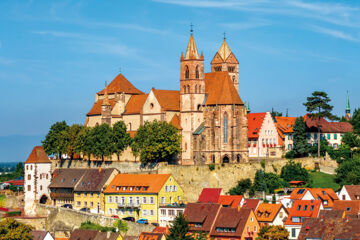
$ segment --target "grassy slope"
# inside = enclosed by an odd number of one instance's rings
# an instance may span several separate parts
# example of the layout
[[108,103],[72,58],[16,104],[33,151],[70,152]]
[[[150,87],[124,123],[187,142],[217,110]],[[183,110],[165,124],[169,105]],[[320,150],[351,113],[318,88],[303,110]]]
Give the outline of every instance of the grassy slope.
[[310,172],[310,176],[313,182],[312,187],[317,188],[331,188],[335,191],[339,190],[340,186],[340,185],[335,182],[335,176],[333,175],[320,172]]
[[0,194],[0,207],[4,207],[5,205],[5,195]]

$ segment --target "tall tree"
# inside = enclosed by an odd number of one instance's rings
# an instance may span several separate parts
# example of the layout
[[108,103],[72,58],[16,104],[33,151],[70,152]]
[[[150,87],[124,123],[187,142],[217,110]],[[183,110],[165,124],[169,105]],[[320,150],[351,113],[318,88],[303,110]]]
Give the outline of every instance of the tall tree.
[[326,118],[330,120],[335,120],[338,118],[332,114],[331,113],[331,112],[333,108],[334,107],[329,104],[331,100],[328,96],[327,93],[320,91],[314,91],[311,96],[307,98],[307,102],[303,105],[306,107],[306,111],[309,112],[312,119],[317,120],[318,124],[317,123],[318,133],[318,157],[320,157],[320,130],[321,132],[320,119],[322,118]]
[[275,120],[275,117],[279,116],[280,117],[284,114],[282,112],[278,112],[273,109],[275,108],[272,108],[271,115],[274,120]]
[[67,153],[73,160],[73,154],[74,156],[76,146],[76,142],[77,138],[83,127],[82,125],[76,124],[72,124],[67,130],[67,142],[68,140],[67,149]]
[[286,181],[288,182],[294,180],[303,181],[308,182],[309,178],[309,175],[306,169],[302,167],[300,163],[295,163],[294,161],[290,160],[290,161],[286,163],[286,165],[282,167],[280,177]]
[[247,191],[251,189],[252,185],[252,183],[250,179],[248,177],[247,179],[243,179],[238,181],[237,185],[229,190],[229,194],[232,195],[242,195]]
[[187,221],[184,216],[183,213],[179,213],[175,218],[173,222],[172,226],[169,230],[170,233],[166,236],[166,239],[169,240],[194,240],[194,238],[188,234],[190,228]]
[[5,220],[1,221],[0,222],[0,240],[32,240],[33,238],[30,232],[31,232],[32,228],[28,225],[26,225],[15,220],[11,218],[6,218]]
[[61,121],[63,122],[57,122],[50,127],[50,129],[45,138],[42,142],[45,152],[49,155],[53,154],[57,154],[59,157],[60,160],[63,153],[67,152],[66,151],[67,144],[66,143],[66,137],[63,135],[67,133],[66,132],[68,128],[68,126],[65,121]]
[[353,128],[353,132],[358,135],[360,135],[360,109],[355,109],[354,113],[353,114],[352,119],[350,121],[351,125],[352,123]]
[[164,161],[169,161],[180,152],[180,135],[178,129],[172,125],[168,123],[163,121],[158,121],[156,120],[151,122],[147,122],[138,129],[136,134],[134,138],[134,144],[132,145],[132,149],[138,151],[134,153],[138,153],[140,155],[140,159],[142,163],[148,163]]
[[113,136],[112,128],[107,124],[101,124],[92,128],[89,134],[89,138],[91,146],[91,152],[95,157],[100,158],[104,161],[105,156],[106,157],[110,157],[114,153]]
[[359,185],[360,183],[360,155],[356,155],[352,157],[354,158],[349,158],[344,160],[340,163],[338,168],[336,170],[336,176],[335,181],[341,185]]
[[130,136],[126,131],[126,126],[124,122],[123,121],[119,121],[113,125],[113,132],[112,137],[113,135],[114,152],[115,152],[118,158],[119,161],[120,159],[120,154],[130,145],[132,140]]
[[294,139],[293,137],[294,150],[295,154],[297,157],[301,157],[306,156],[306,155],[309,151],[307,140],[306,125],[304,121],[303,117],[298,117],[295,121],[295,123],[293,129],[294,133],[293,134]]
[[88,156],[88,160],[90,160],[90,158],[92,150],[92,144],[90,136],[91,128],[89,127],[84,127],[86,126],[82,127],[79,133],[77,134],[74,145],[74,152],[79,155]]

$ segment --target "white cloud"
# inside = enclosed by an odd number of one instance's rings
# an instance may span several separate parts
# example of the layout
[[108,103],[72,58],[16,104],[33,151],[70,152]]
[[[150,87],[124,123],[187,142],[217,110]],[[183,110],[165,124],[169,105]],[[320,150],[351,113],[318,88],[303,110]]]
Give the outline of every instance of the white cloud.
[[346,33],[342,31],[332,29],[316,26],[311,26],[310,29],[315,32],[327,35],[332,37],[341,39],[356,42],[360,42],[360,39],[355,37],[350,34]]

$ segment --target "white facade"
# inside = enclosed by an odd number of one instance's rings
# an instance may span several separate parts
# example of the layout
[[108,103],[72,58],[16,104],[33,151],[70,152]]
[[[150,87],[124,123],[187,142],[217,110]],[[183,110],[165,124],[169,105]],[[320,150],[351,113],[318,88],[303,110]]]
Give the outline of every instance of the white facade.
[[275,217],[273,221],[268,225],[279,225],[283,226],[284,224],[284,219],[287,218],[288,215],[285,209],[283,208],[285,207],[281,207],[279,211]]
[[159,221],[159,223],[158,221],[160,227],[171,227],[171,225],[175,218],[180,212],[184,214],[185,206],[160,206],[158,211]]
[[289,240],[293,240],[297,239],[301,229],[302,225],[286,225],[285,227],[289,233]]
[[[320,140],[328,140],[326,141],[330,144],[328,145],[334,148],[334,149],[338,149],[341,144],[344,133],[321,133],[320,136]],[[310,145],[317,145],[318,139],[318,133],[310,132],[308,133],[307,134],[307,140]]]
[[24,173],[25,173],[24,178],[24,189],[25,211],[31,210],[34,203],[38,203],[50,199],[50,194],[48,186],[50,185],[51,181],[51,163],[25,163],[24,168],[25,168]]
[[[270,112],[266,112],[259,132],[259,136],[258,139],[249,139],[248,146],[249,153],[249,157],[269,157],[269,148],[273,148],[278,147],[278,135],[276,126]],[[247,120],[250,121],[252,120]]]

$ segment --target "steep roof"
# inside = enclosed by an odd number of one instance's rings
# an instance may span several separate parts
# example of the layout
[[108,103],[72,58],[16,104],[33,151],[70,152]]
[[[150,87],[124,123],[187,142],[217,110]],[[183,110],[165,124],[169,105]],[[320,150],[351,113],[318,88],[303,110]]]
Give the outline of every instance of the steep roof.
[[[342,133],[351,132],[353,128],[351,124],[348,122],[328,122],[326,119],[322,118],[320,119],[321,133]],[[305,125],[306,123],[307,128],[313,131],[317,131],[318,127],[318,121],[317,119],[313,119],[312,120],[311,115],[307,114],[304,117]]]
[[139,237],[138,240],[162,240],[160,239],[164,238],[164,234],[162,233],[146,232],[142,232]]
[[295,200],[292,206],[289,210],[288,218],[284,224],[285,225],[300,225],[304,224],[299,220],[299,222],[293,222],[293,217],[302,217],[306,218],[307,217],[311,217],[315,218],[318,216],[321,205],[321,201],[319,200]]
[[190,224],[199,224],[198,227],[192,226],[190,227],[190,231],[203,231],[210,232],[213,223],[219,210],[221,207],[221,205],[217,203],[189,203],[188,205],[187,203],[184,213],[185,217]]
[[293,127],[295,123],[296,119],[296,117],[275,117],[276,125],[277,129],[281,131],[283,133],[293,133]]
[[[246,225],[247,220],[250,216],[252,210],[243,208],[239,210],[235,208],[224,208],[224,207],[220,209],[220,210],[210,234],[211,237],[241,237]],[[235,229],[235,232],[229,231],[220,231],[216,230],[219,228],[226,228]]]
[[107,182],[114,171],[118,171],[114,168],[106,168],[100,169],[102,168],[98,169],[89,169],[85,171],[78,185],[77,184],[74,190],[75,191],[89,191],[98,192],[102,190],[106,182]]
[[264,113],[249,113],[247,114],[248,126],[248,138],[257,138],[259,137],[259,133],[262,126],[264,120],[266,116],[266,112],[262,112]]
[[206,102],[205,100],[205,105],[226,105],[224,104],[231,105],[233,104],[238,105],[243,105],[243,103],[228,73],[229,72],[211,72],[209,73],[205,73],[205,91],[207,95]]
[[[144,94],[144,93],[136,88],[120,73],[115,77],[107,87],[108,94],[120,93],[135,94]],[[97,93],[100,95],[102,95],[105,93],[105,89],[104,89]]]
[[33,237],[33,240],[44,240],[45,236],[47,235],[48,231],[37,230],[33,230],[30,232]]
[[166,90],[152,89],[152,90],[162,109],[169,111],[180,111],[180,91],[174,90]]
[[218,51],[218,52],[220,56],[224,61],[228,58],[231,53],[232,52],[227,43],[225,39],[224,40]]
[[98,232],[95,238],[93,239],[96,240],[117,240],[119,237],[120,233],[118,232],[114,233],[116,232]]
[[28,158],[25,162],[25,164],[30,163],[51,163],[51,161],[49,159],[42,146],[35,146],[30,154]]
[[139,95],[132,95],[125,107],[124,115],[133,114],[140,114],[143,108],[143,106],[148,96],[148,94],[143,94]]
[[77,169],[71,168],[73,169],[68,168],[70,169],[56,169],[53,173],[52,180],[49,186],[49,188],[74,188],[81,179],[84,174],[88,169]]
[[185,56],[185,60],[195,59],[199,59],[199,56],[196,45],[193,35],[192,31],[190,37],[190,38],[188,43],[186,52]]
[[158,193],[171,175],[169,174],[117,174],[105,190],[104,193]]
[[172,119],[171,118],[170,124],[174,126],[175,127],[180,130],[182,129],[180,125],[180,119],[178,115],[176,114],[175,113]]
[[340,210],[345,211],[346,215],[355,215],[357,216],[360,212],[360,200],[337,200],[339,201],[335,201],[332,209],[335,210]]
[[[338,197],[332,188],[309,188],[308,191],[310,191],[310,192],[315,199],[323,201],[322,202],[324,207],[328,207],[329,208],[333,207],[334,201],[339,199]],[[327,204],[324,202],[327,201]]]
[[97,230],[91,230],[79,229],[75,229],[71,234],[69,240],[94,240],[98,232]]
[[344,185],[345,188],[350,197],[351,200],[360,200],[360,185]]
[[243,203],[242,208],[246,208],[251,209],[254,211],[256,210],[260,201],[259,199],[245,199],[244,201],[244,205]]
[[201,194],[199,195],[198,202],[207,203],[217,203],[221,193],[222,189],[220,188],[203,188]]
[[260,203],[255,213],[255,215],[258,221],[265,222],[273,222],[278,213],[282,207],[282,204],[278,204]]
[[[101,111],[103,103],[103,99],[99,99],[98,101],[94,103],[91,109],[87,114],[87,116],[101,115]],[[109,99],[109,103],[111,106],[112,109],[115,105],[115,100],[113,99]]]
[[219,200],[218,198],[218,203],[219,203],[224,206],[230,206],[232,208],[236,208],[240,206],[241,201],[243,198],[243,196],[241,195],[220,195]]
[[290,195],[290,199],[297,200],[298,200],[302,199],[305,194],[309,188],[294,188]]

